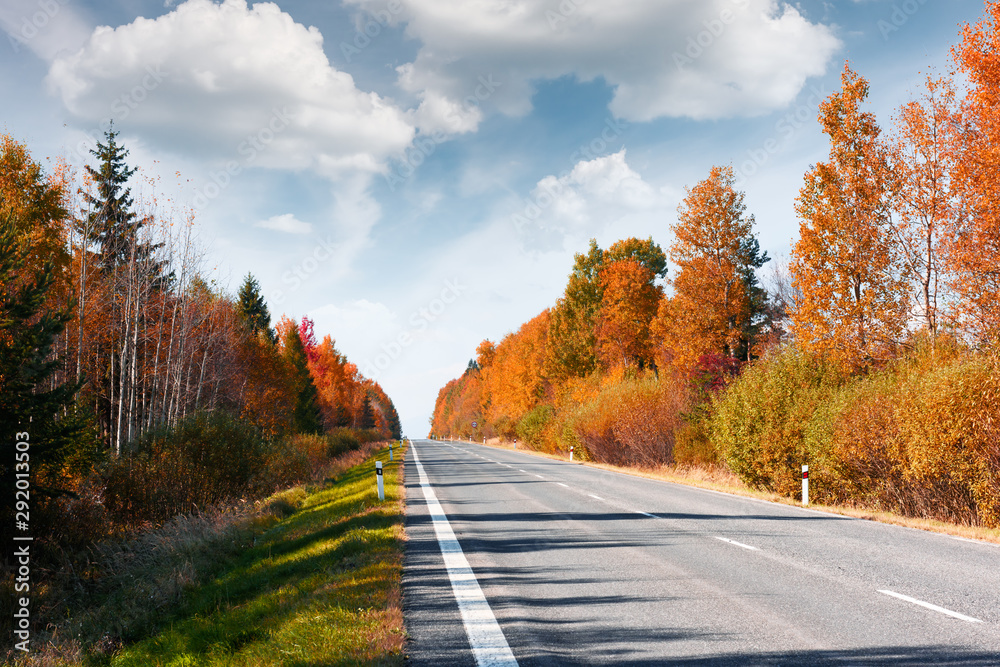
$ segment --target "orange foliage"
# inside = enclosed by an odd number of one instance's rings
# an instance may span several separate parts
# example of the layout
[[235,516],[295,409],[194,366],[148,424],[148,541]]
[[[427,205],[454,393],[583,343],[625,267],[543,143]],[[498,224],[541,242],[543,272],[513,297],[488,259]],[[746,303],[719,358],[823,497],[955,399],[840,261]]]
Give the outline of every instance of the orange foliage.
[[653,330],[660,343],[660,366],[670,363],[685,373],[693,372],[702,356],[716,352],[735,357],[751,317],[751,305],[746,278],[767,258],[760,258],[753,233],[754,217],[745,215],[744,194],[734,189],[734,174],[731,167],[713,167],[708,178],[691,188],[678,210],[678,221],[672,228],[675,238],[670,250],[671,259],[679,268],[673,281],[674,295],[660,304]]
[[482,402],[483,414],[487,420],[497,431],[506,436],[512,436],[515,426],[525,414],[537,405],[546,395],[547,385],[543,372],[545,360],[550,311],[546,310],[525,324],[515,333],[508,334],[494,349],[486,340],[479,348],[482,377]]
[[819,120],[830,140],[830,160],[816,164],[807,174],[795,206],[800,220],[800,238],[792,249],[794,285],[802,295],[793,308],[791,330],[800,348],[830,354],[846,365],[857,365],[871,358],[884,358],[904,329],[905,305],[898,254],[891,240],[889,204],[896,185],[889,168],[886,151],[879,141],[880,130],[872,113],[862,111],[861,105],[868,96],[868,82],[845,65],[842,77],[842,89],[821,104]]
[[650,341],[650,323],[656,313],[657,307],[662,295],[662,287],[653,284],[654,276],[651,270],[634,259],[613,261],[601,270],[599,279],[602,295],[597,321],[597,354],[605,368],[618,367],[648,367],[652,361]]
[[1000,57],[1000,3],[988,1],[985,17],[975,24],[964,26],[961,43],[953,48],[952,53],[959,70],[972,84],[962,109],[966,125],[961,157],[956,162],[956,179],[968,216],[960,234],[953,238],[947,252],[950,265],[956,274],[953,284],[960,297],[960,308],[975,334],[981,337],[996,337],[1000,331],[1000,272],[1000,212],[997,204],[1000,200]]
[[946,275],[942,257],[947,239],[954,238],[960,227],[963,215],[954,180],[961,131],[954,87],[949,79],[927,76],[926,91],[921,101],[912,101],[902,106],[896,119],[896,137],[891,147],[893,167],[901,182],[895,208],[899,218],[896,235],[906,276],[910,284],[913,314],[921,318],[924,326],[933,337],[941,324],[942,307],[948,302],[944,282]]

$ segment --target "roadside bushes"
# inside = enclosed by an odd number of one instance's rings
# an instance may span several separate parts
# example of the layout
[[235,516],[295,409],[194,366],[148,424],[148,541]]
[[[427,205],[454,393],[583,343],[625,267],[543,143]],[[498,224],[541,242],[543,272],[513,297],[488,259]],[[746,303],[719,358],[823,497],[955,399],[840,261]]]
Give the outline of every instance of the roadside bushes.
[[592,399],[581,405],[570,418],[570,425],[580,443],[586,448],[589,458],[607,464],[626,466],[655,466],[673,462],[675,436],[684,419],[683,414],[690,406],[690,392],[686,384],[678,378],[664,374],[659,378],[650,373],[636,378],[627,377],[606,386]]
[[787,348],[754,364],[716,401],[710,423],[710,434],[730,468],[748,484],[795,498],[801,492],[800,465],[810,464],[810,494],[815,501],[844,503],[913,516],[994,527],[1000,526],[1000,365],[992,354],[971,351],[954,342],[917,340],[912,351],[884,368],[852,378],[816,357]]
[[285,487],[310,479],[326,461],[358,448],[365,442],[380,440],[381,436],[374,430],[339,429],[327,435],[297,434],[277,439],[265,438],[255,426],[221,411],[191,415],[172,429],[150,434],[136,443],[132,452],[107,462],[101,476],[103,483],[103,503],[113,523],[122,528],[138,527],[148,523],[159,524],[179,514],[191,512],[236,499],[263,497]]

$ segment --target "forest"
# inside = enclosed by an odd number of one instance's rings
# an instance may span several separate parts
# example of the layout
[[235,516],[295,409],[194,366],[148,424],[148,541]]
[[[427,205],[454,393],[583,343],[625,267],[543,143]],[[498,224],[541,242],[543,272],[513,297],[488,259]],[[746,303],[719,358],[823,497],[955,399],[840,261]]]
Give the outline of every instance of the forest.
[[685,193],[666,250],[651,239],[625,238],[604,249],[594,241],[577,257],[562,296],[553,305],[498,342],[483,340],[463,375],[440,389],[430,427],[433,437],[499,438],[549,452],[575,451],[576,456],[613,465],[699,467],[729,470],[750,486],[795,498],[800,493],[801,465],[810,465],[810,499],[973,525],[1000,527],[1000,171],[1000,3],[988,3],[984,18],[964,28],[952,52],[952,71],[927,75],[923,90],[896,111],[885,131],[868,108],[869,82],[845,63],[840,88],[819,105],[817,121],[830,142],[827,159],[809,167],[794,206],[800,224],[788,264],[763,271],[768,262],[731,166],[718,166]]
[[206,277],[205,250],[198,247],[194,214],[156,196],[159,182],[128,163],[128,151],[112,126],[92,152],[92,163],[79,171],[57,160],[48,170],[15,137],[0,136],[0,477],[3,483],[3,587],[14,600],[16,538],[31,539],[34,620],[41,624],[61,608],[53,578],[80,568],[70,590],[82,589],[105,576],[95,550],[102,542],[129,540],[177,518],[253,501],[321,474],[326,463],[367,443],[399,438],[400,423],[393,403],[377,383],[362,376],[328,335],[319,340],[309,317],[272,319],[256,278],[248,273],[235,294]]

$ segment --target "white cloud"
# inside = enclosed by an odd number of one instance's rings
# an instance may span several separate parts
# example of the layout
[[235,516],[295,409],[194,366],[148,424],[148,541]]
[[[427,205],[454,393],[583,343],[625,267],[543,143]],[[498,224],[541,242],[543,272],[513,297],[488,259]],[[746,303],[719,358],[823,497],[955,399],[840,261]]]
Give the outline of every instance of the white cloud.
[[[409,0],[392,20],[406,24],[406,33],[423,44],[414,62],[399,67],[399,86],[421,98],[428,110],[475,101],[515,116],[530,111],[534,81],[570,75],[586,81],[602,78],[615,89],[610,108],[619,117],[640,122],[662,117],[717,118],[763,114],[792,102],[808,77],[821,75],[840,42],[828,26],[811,23],[789,4],[775,0],[629,0],[471,0],[443,3],[438,0]],[[382,0],[346,0],[373,12]],[[482,79],[491,77],[499,84],[483,98]]]
[[295,218],[293,214],[283,214],[255,223],[254,227],[264,228],[291,234],[309,234],[312,230],[312,225],[301,221]]
[[581,160],[566,174],[545,176],[517,207],[510,217],[511,228],[522,238],[524,247],[539,250],[578,246],[589,238],[606,234],[621,236],[651,234],[665,229],[677,205],[677,193],[669,188],[657,188],[647,182],[627,164],[625,149],[617,153],[591,160]]
[[272,2],[247,6],[245,0],[227,0],[219,5],[207,0],[189,0],[156,20],[141,18],[117,28],[97,27],[83,48],[52,62],[47,81],[69,111],[85,122],[98,123],[114,118],[120,126],[161,148],[239,165],[297,169],[310,168],[333,178],[356,172],[374,173],[382,169],[385,159],[407,147],[415,132],[406,114],[378,95],[357,89],[351,76],[332,67],[322,50],[323,37],[316,28],[302,26]]
[[78,48],[85,42],[91,31],[91,27],[72,5],[69,0],[4,0],[0,5],[0,24],[8,36],[8,41],[14,52],[24,49],[30,50],[45,61],[50,61],[56,57]]

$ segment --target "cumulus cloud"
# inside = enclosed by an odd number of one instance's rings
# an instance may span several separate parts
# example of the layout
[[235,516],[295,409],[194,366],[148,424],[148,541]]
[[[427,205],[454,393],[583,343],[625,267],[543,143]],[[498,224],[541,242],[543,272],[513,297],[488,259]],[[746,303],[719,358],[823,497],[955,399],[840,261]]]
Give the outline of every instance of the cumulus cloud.
[[282,214],[259,222],[254,225],[255,227],[264,228],[291,234],[309,234],[312,230],[312,225],[301,221],[295,218],[293,214]]
[[[438,0],[409,0],[391,20],[405,25],[407,34],[423,43],[415,61],[399,67],[399,86],[419,97],[429,109],[457,105],[474,97],[482,76],[493,76],[501,85],[482,103],[514,116],[530,111],[534,80],[573,76],[585,82],[601,78],[615,89],[611,109],[618,117],[641,122],[660,117],[685,117],[703,119],[762,114],[786,105],[794,99],[808,77],[821,75],[840,43],[830,27],[810,22],[792,5],[776,0],[629,0],[482,0],[442,3]],[[374,13],[380,0],[346,0]]]
[[80,51],[54,59],[46,80],[68,110],[85,122],[98,123],[113,119],[160,147],[221,162],[232,161],[239,165],[295,169],[309,168],[334,178],[346,173],[381,171],[386,158],[407,147],[415,133],[407,114],[376,94],[359,90],[351,76],[332,67],[322,50],[323,37],[316,28],[302,26],[272,2],[247,6],[246,0],[226,0],[220,5],[207,0],[189,0],[156,19],[139,18],[123,27],[97,27]]
[[667,188],[657,188],[647,182],[627,164],[625,149],[617,153],[590,160],[581,160],[568,173],[547,176],[540,180],[509,218],[511,227],[521,238],[524,247],[535,252],[578,246],[588,238],[601,235],[607,229],[615,233],[646,234],[663,229],[677,202],[677,193]]

